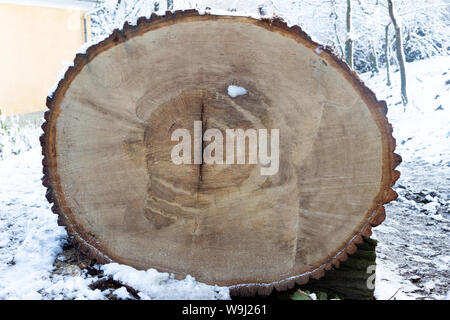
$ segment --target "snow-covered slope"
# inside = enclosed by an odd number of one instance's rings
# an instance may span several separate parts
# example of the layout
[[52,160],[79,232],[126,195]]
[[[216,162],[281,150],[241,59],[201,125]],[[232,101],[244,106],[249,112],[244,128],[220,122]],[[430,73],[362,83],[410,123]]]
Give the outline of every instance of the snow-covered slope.
[[443,165],[450,165],[450,56],[430,59],[407,64],[407,86],[410,103],[405,109],[401,102],[399,84],[399,72],[391,74],[392,87],[386,86],[384,70],[380,70],[380,75],[371,78],[366,73],[362,77],[366,82],[376,93],[379,99],[387,100],[389,107],[388,117],[394,127],[394,135],[397,140],[397,149],[405,161],[417,161],[421,160],[427,163]]
[[401,176],[395,188],[399,195],[398,200],[386,206],[387,220],[373,231],[379,242],[377,253],[377,272],[376,297],[380,299],[388,299],[393,296],[400,299],[416,298],[421,299],[450,299],[450,248],[448,240],[450,233],[450,57],[437,57],[432,59],[407,64],[407,79],[410,104],[405,109],[401,102],[398,72],[391,74],[393,86],[387,87],[384,73],[373,77],[368,74],[361,76],[376,93],[379,99],[386,99],[389,107],[388,117],[393,126],[393,132],[397,142],[397,151],[403,158],[403,162],[398,168],[401,172]]

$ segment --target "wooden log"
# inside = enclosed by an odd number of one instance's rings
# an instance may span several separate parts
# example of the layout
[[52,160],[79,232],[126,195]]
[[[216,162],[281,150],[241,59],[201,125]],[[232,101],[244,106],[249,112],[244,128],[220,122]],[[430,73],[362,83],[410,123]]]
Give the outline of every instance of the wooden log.
[[[52,209],[82,249],[99,262],[118,261],[141,269],[156,268],[182,278],[189,274],[206,283],[230,286],[232,291],[243,295],[268,294],[275,288],[285,290],[307,282],[309,278],[317,279],[356,250],[355,244],[371,233],[371,227],[384,219],[383,205],[397,197],[391,188],[399,174],[394,169],[401,159],[396,155],[392,129],[386,118],[387,108],[332,51],[315,43],[297,26],[289,27],[279,19],[259,20],[243,17],[200,15],[193,10],[139,19],[136,26],[125,24],[123,29],[78,55],[53,94],[48,97],[42,138],[44,174],[43,184],[48,188],[47,199],[54,204]],[[248,163],[255,151],[247,146],[245,150],[245,164],[208,164],[204,153],[212,142],[206,138],[210,129],[217,129],[225,138],[227,129],[257,130],[279,130],[279,168],[273,175],[264,175],[262,162]],[[187,129],[195,138],[196,123],[201,125],[200,139],[187,145],[200,149],[200,161],[194,157],[192,164],[175,164],[171,156],[178,142],[171,139],[176,129]],[[245,88],[245,94],[233,98],[227,91],[231,84]]]

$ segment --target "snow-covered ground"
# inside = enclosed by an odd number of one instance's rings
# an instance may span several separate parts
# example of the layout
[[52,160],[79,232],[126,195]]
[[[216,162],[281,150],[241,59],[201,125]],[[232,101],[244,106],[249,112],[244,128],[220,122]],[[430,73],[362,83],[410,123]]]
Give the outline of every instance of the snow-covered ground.
[[[388,116],[394,127],[394,135],[397,140],[397,151],[405,160],[399,168],[402,174],[395,189],[400,195],[399,200],[387,206],[387,220],[373,231],[378,239],[376,297],[380,299],[398,298],[450,299],[450,252],[449,248],[450,218],[450,56],[408,64],[408,74],[410,103],[405,112],[398,93],[398,73],[392,73],[393,87],[386,87],[383,74],[372,77],[366,73],[362,77],[381,99],[387,99],[389,106]],[[183,280],[175,280],[171,275],[153,270],[139,271],[130,267],[113,263],[105,266],[89,266],[68,244],[65,229],[57,225],[56,219],[45,198],[45,190],[41,183],[42,169],[38,135],[39,131],[34,126],[21,133],[11,122],[8,128],[11,134],[0,133],[0,142],[3,150],[0,162],[0,299],[108,299],[112,298],[171,299],[229,299],[228,289],[199,283],[189,276]]]
[[450,57],[439,57],[407,64],[409,105],[404,110],[399,93],[399,72],[391,74],[393,86],[388,88],[383,74],[371,78],[368,74],[362,76],[368,86],[376,92],[378,98],[386,100],[389,106],[388,117],[394,128],[394,136],[398,142],[396,152],[402,156],[403,162],[397,169],[402,172],[395,188],[399,195],[398,200],[386,206],[387,216],[386,221],[374,230],[375,237],[379,240],[377,252],[377,271],[376,298],[388,299],[394,295],[398,299],[450,299],[450,111]]

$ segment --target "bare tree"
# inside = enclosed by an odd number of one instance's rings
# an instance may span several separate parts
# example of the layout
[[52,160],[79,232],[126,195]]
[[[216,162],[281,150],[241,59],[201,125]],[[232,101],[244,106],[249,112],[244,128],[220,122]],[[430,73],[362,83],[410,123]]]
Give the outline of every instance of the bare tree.
[[[121,0],[98,0],[97,11],[91,15],[93,39],[101,39],[110,34],[114,28],[121,28],[125,21],[135,22],[139,16],[149,16],[154,11],[159,11],[195,8],[202,10],[208,7],[215,9],[240,11],[249,13],[280,16],[290,24],[298,24],[309,34],[323,44],[334,47],[340,56],[344,58],[352,68],[362,73],[386,67],[382,65],[387,61],[394,63],[397,59],[382,59],[386,53],[386,25],[391,22],[387,0],[289,0],[249,0],[245,1],[233,0],[225,1],[219,0]],[[450,31],[450,0],[391,0],[395,5],[395,16],[397,21],[401,21],[401,29],[404,35],[409,34],[403,40],[403,50],[396,50],[403,53],[404,59],[408,62],[431,57],[450,54],[450,39],[448,35]],[[392,54],[395,49],[395,37],[390,34],[389,41],[394,41],[388,48]]]
[[390,23],[386,25],[385,30],[385,47],[386,67],[386,71],[387,81],[386,85],[389,86],[391,85],[390,74],[390,48],[389,33],[389,29]]
[[347,4],[346,23],[346,30],[347,32],[345,44],[346,61],[348,65],[352,68],[353,68],[353,46],[352,33],[351,35],[352,30],[351,9],[351,0],[347,0]]
[[378,60],[377,56],[373,42],[370,42],[369,47],[370,51],[369,54],[370,62],[371,66],[372,74],[378,73],[379,71],[378,64]]
[[401,27],[398,20],[397,20],[393,2],[393,0],[387,0],[388,4],[389,14],[395,31],[396,53],[397,58],[399,66],[401,78],[401,95],[403,104],[407,106],[408,100],[407,96],[406,79],[406,75],[405,58],[404,54],[402,32]]
[[333,25],[336,41],[335,48],[336,46],[339,50],[339,52],[343,58],[345,55],[344,51],[339,35],[337,25],[339,21],[339,19],[336,8],[336,0],[332,0],[331,3],[331,7],[332,11],[330,17],[334,18]]

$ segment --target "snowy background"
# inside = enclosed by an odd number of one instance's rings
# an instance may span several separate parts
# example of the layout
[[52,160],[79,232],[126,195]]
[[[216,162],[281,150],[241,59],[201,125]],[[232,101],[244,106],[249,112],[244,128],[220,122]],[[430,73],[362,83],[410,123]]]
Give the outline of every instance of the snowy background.
[[[386,100],[388,104],[388,117],[393,126],[397,145],[396,151],[404,158],[398,169],[402,174],[394,189],[400,194],[398,200],[386,206],[387,220],[373,231],[379,242],[377,249],[377,275],[375,297],[380,299],[450,299],[450,55],[450,4],[449,0],[396,1],[398,14],[403,29],[409,104],[404,106],[400,94],[400,77],[395,52],[393,29],[386,39],[385,26],[389,24],[386,0],[354,0],[352,33],[346,33],[345,16],[346,0],[294,1],[131,1],[116,1],[108,0],[98,4],[98,8],[92,13],[94,41],[98,41],[128,20],[134,22],[138,16],[149,15],[156,9],[160,14],[167,9],[196,8],[201,10],[232,14],[282,16],[289,24],[299,24],[319,42],[333,46],[338,54],[344,55],[344,40],[351,38],[354,44],[354,67],[380,100]],[[191,277],[176,281],[170,274],[160,273],[155,270],[139,271],[127,266],[116,264],[90,266],[68,243],[65,228],[59,227],[45,196],[45,188],[41,185],[42,159],[38,138],[41,133],[42,116],[18,117],[4,117],[0,115],[0,299],[230,299],[228,288],[200,284]],[[390,65],[391,85],[387,85],[386,65]],[[386,56],[386,42],[392,51],[390,56]]]

